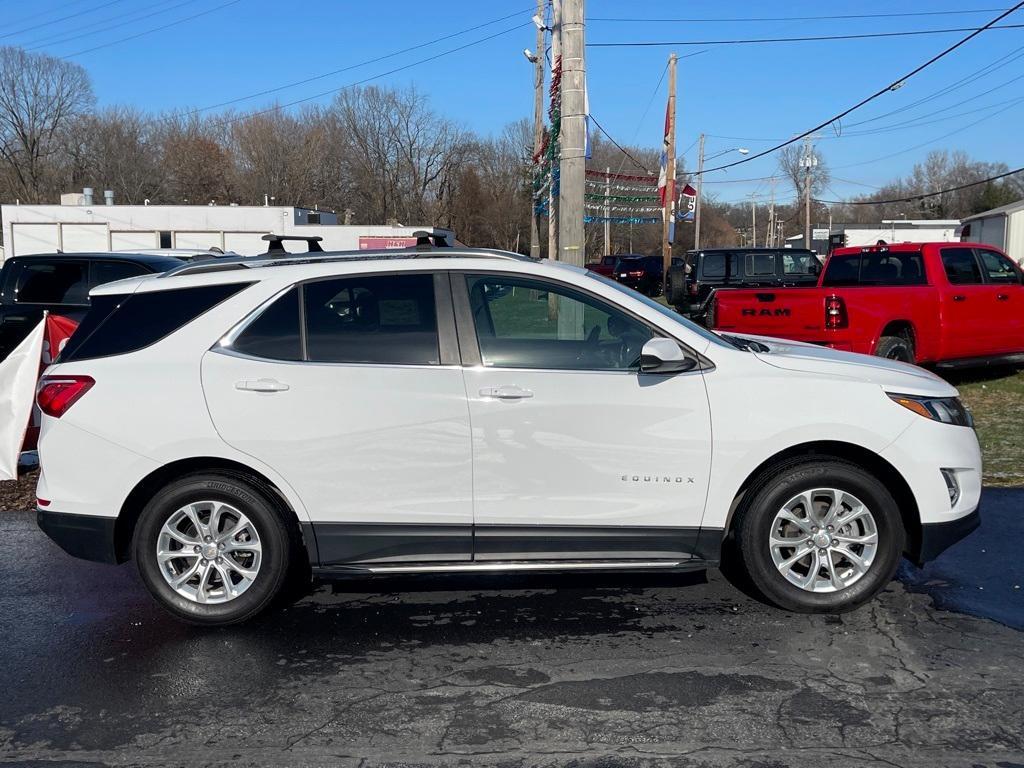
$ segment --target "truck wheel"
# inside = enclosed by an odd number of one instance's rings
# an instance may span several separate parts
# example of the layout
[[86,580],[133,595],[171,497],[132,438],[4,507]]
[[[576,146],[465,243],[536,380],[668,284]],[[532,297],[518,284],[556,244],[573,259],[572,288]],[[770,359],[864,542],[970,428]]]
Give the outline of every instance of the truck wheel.
[[289,530],[275,503],[257,486],[234,474],[203,473],[186,476],[167,485],[152,498],[141,514],[133,539],[133,555],[145,586],[161,606],[179,619],[198,625],[227,625],[247,620],[266,608],[286,584],[292,552],[292,542]]
[[904,549],[905,533],[897,505],[885,486],[876,478],[855,465],[836,459],[823,459],[774,467],[752,486],[735,525],[741,567],[750,581],[767,600],[782,608],[798,612],[837,613],[852,610],[874,597],[893,577]]
[[880,340],[875,351],[875,355],[884,358],[896,360],[913,364],[915,361],[915,356],[913,344],[909,339],[903,336],[883,336]]

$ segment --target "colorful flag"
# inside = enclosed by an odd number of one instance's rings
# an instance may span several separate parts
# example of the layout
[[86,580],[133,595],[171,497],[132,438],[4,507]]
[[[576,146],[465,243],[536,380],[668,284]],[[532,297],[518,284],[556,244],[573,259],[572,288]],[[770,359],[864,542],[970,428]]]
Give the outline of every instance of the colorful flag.
[[663,207],[667,200],[672,200],[674,197],[674,179],[668,179],[668,159],[669,137],[671,122],[671,117],[668,104],[666,108],[663,141],[663,149],[660,158],[660,167],[658,183],[658,194]]

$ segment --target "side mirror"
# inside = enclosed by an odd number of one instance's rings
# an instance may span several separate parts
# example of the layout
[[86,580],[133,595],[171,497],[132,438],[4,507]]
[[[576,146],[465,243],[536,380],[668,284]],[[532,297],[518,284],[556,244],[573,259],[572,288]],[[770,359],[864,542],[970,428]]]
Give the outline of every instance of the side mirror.
[[697,368],[697,360],[685,354],[676,341],[666,338],[652,338],[645,343],[641,351],[640,371],[644,373],[656,373],[663,374],[684,372]]

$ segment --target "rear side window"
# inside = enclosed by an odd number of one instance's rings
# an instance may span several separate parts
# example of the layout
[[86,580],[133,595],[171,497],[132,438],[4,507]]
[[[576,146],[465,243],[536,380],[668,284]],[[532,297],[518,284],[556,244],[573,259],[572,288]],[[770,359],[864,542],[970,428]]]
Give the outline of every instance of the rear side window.
[[702,274],[703,278],[724,278],[726,275],[726,254],[722,253],[705,253],[703,257]]
[[946,248],[941,251],[941,256],[944,268],[948,281],[953,285],[980,284],[984,281],[972,248]]
[[22,262],[15,288],[15,301],[19,303],[42,304],[59,304],[83,306],[88,304],[88,261],[48,262],[35,263],[31,262]]
[[746,255],[746,272],[748,276],[774,276],[776,271],[776,254],[772,253],[750,253]]
[[128,353],[149,346],[174,332],[226,299],[247,287],[251,283],[237,283],[202,286],[132,294],[125,296],[98,296],[86,316],[61,353],[58,362],[70,362]]
[[308,283],[303,285],[303,304],[306,327],[306,358],[311,362],[439,365],[439,339],[432,274],[402,274],[334,279]]

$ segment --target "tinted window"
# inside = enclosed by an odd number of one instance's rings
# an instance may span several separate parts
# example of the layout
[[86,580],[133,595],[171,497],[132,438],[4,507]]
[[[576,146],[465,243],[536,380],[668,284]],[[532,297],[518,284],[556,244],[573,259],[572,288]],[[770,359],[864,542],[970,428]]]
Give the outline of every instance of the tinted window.
[[980,249],[976,252],[980,258],[988,281],[992,283],[1020,283],[1020,276],[1018,271],[1010,260],[997,252]]
[[726,255],[723,253],[705,253],[703,258],[702,275],[705,278],[724,278],[726,275]]
[[611,370],[636,368],[643,344],[654,335],[647,326],[599,300],[565,287],[555,287],[543,281],[491,275],[467,277],[467,283],[477,336],[484,364],[488,366],[546,369]]
[[148,274],[149,270],[138,264],[127,262],[97,261],[92,264],[92,278],[91,283],[93,287],[123,279]]
[[810,275],[817,274],[820,268],[820,262],[814,254],[806,253],[790,253],[782,252],[783,274],[793,274]]
[[854,286],[858,285],[879,286],[924,285],[926,280],[922,257],[919,251],[892,252],[888,251],[873,251],[860,254],[835,255],[828,260],[822,286]]
[[982,284],[982,277],[973,250],[969,248],[946,248],[941,251],[943,265],[947,278],[951,284]]
[[432,275],[402,275],[355,277],[306,283],[304,287],[304,303],[307,338],[307,354],[310,361],[320,362],[439,365],[438,332]]
[[241,353],[262,358],[295,361],[302,359],[300,331],[299,288],[295,287],[275,301],[247,326],[231,345],[233,349]]
[[750,253],[746,255],[746,273],[750,276],[774,276],[776,269],[776,254],[772,253]]
[[88,301],[88,260],[60,262],[22,262],[16,286],[16,302],[24,303],[86,305]]
[[128,353],[148,346],[171,334],[222,301],[246,287],[248,283],[201,286],[111,297],[96,297],[92,307],[61,353],[59,363]]

